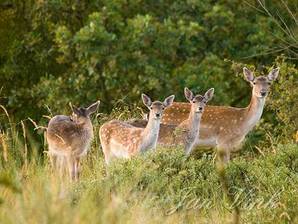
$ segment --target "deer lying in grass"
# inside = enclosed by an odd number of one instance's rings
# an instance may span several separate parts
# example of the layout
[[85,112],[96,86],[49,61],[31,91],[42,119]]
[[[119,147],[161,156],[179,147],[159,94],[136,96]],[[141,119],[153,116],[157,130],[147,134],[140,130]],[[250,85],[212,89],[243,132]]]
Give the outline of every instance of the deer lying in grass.
[[156,101],[152,102],[150,98],[144,94],[142,94],[143,103],[147,106],[150,111],[148,124],[145,128],[141,128],[135,127],[125,122],[114,120],[108,122],[102,125],[99,132],[100,139],[102,148],[105,158],[106,163],[109,164],[113,157],[120,158],[130,158],[135,155],[139,153],[144,152],[150,149],[155,149],[158,137],[160,125],[161,118],[163,114],[164,109],[172,104],[174,99],[174,95],[167,97],[164,102]]
[[90,115],[96,111],[98,106],[100,102],[99,101],[86,108],[78,108],[74,107],[72,116],[58,115],[52,118],[49,122],[47,130],[47,140],[49,147],[49,154],[51,159],[52,167],[60,171],[61,178],[66,167],[68,167],[69,174],[72,180],[79,180],[79,164],[80,158],[86,154],[93,136],[93,127],[90,119]]
[[[272,81],[276,80],[279,72],[279,68],[274,69],[266,76],[254,77],[253,73],[248,69],[244,67],[243,71],[246,79],[252,86],[252,95],[250,103],[246,108],[239,108],[223,106],[206,106],[202,118],[200,128],[200,135],[196,145],[206,147],[216,147],[217,149],[219,159],[225,163],[230,160],[230,153],[233,151],[239,150],[244,139],[248,132],[252,130],[260,119],[264,108],[265,100],[270,88]],[[166,109],[161,123],[172,125],[178,125],[188,117],[191,106],[189,103],[176,102],[170,107]]]
[[[207,91],[204,96],[200,95],[194,95],[189,89],[185,87],[184,92],[185,97],[189,101],[191,106],[189,114],[187,119],[182,122],[178,125],[174,125],[160,124],[160,131],[158,141],[158,145],[165,146],[173,146],[182,145],[187,156],[190,154],[195,143],[199,135],[200,123],[201,118],[205,107],[208,101],[212,99],[214,93],[214,89],[212,88]],[[133,120],[129,122],[132,126],[143,127],[147,124],[147,120]]]

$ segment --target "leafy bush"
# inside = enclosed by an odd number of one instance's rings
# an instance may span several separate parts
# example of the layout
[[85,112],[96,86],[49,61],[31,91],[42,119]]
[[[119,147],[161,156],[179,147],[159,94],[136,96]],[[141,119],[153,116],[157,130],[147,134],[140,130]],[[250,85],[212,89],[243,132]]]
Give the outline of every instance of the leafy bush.
[[[183,100],[183,87],[187,86],[201,92],[213,86],[216,90],[216,96],[212,103],[217,104],[242,105],[250,97],[243,90],[244,83],[234,78],[234,73],[229,64],[224,59],[240,61],[258,66],[272,64],[277,56],[283,53],[294,57],[296,48],[291,35],[284,30],[294,30],[295,22],[288,10],[295,6],[295,1],[287,0],[285,5],[279,1],[273,1],[264,8],[261,2],[247,1],[235,4],[234,0],[216,2],[212,1],[164,1],[157,4],[146,0],[135,2],[117,1],[103,1],[93,0],[88,3],[81,1],[70,4],[65,1],[20,2],[12,5],[12,9],[0,11],[3,15],[0,25],[6,31],[0,34],[3,41],[1,48],[0,82],[3,83],[0,100],[18,120],[29,116],[35,119],[40,119],[41,115],[47,113],[46,105],[55,113],[62,111],[70,100],[75,104],[83,104],[100,98],[102,102],[102,110],[108,113],[119,99],[129,103],[139,103],[140,92],[146,92],[155,99],[173,93],[177,96],[177,100]],[[276,8],[280,9],[278,15],[273,13]],[[283,43],[292,43],[286,48]],[[285,23],[288,29],[283,27]]]
[[298,112],[296,108],[298,108],[298,69],[295,65],[287,63],[283,58],[279,58],[281,59],[277,59],[277,65],[280,66],[281,72],[279,78],[278,85],[274,85],[273,87],[271,100],[269,102],[269,108],[275,111],[276,119],[279,122],[277,126],[274,131],[276,135],[282,135],[286,137],[285,139],[294,139],[294,134],[298,129]]

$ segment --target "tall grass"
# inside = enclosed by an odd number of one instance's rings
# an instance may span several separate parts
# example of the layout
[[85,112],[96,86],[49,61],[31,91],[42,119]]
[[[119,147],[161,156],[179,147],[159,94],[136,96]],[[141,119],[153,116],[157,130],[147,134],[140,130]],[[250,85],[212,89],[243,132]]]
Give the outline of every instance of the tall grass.
[[[0,196],[2,200],[0,207],[0,217],[1,223],[169,223],[229,223],[235,206],[239,207],[241,214],[241,223],[298,223],[298,146],[293,144],[283,145],[277,145],[275,154],[270,150],[262,149],[262,154],[244,153],[240,156],[235,157],[226,170],[227,192],[232,195],[233,201],[225,194],[215,167],[214,156],[207,154],[198,154],[189,158],[185,157],[181,148],[170,149],[158,148],[156,152],[150,152],[130,160],[118,160],[107,169],[103,159],[97,134],[100,123],[105,120],[116,118],[120,115],[125,119],[132,114],[128,111],[119,113],[115,111],[110,115],[100,115],[93,122],[95,129],[95,138],[88,155],[82,162],[82,175],[79,183],[68,184],[64,196],[60,195],[60,183],[56,175],[52,173],[46,153],[38,154],[36,146],[27,129],[32,128],[31,122],[23,121],[21,125],[11,122],[1,133],[0,155],[1,159],[0,182]],[[14,125],[20,125],[24,128],[18,129]]]

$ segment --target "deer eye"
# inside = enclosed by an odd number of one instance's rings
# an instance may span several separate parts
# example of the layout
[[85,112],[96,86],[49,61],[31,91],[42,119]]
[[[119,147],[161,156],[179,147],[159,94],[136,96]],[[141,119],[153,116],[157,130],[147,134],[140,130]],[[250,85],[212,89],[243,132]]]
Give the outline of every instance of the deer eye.
[[153,108],[151,105],[150,109],[152,110]]
[[162,110],[166,109],[164,108],[166,107],[162,107]]

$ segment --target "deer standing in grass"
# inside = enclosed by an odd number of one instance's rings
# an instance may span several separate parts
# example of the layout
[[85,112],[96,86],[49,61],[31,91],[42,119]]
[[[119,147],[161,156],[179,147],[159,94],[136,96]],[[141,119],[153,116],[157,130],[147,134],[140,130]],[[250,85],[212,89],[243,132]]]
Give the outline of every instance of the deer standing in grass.
[[106,123],[101,126],[99,133],[102,148],[105,158],[106,163],[109,164],[112,158],[130,158],[135,155],[139,153],[144,152],[150,149],[155,149],[158,137],[160,126],[161,117],[162,117],[164,109],[172,104],[174,99],[174,95],[167,97],[164,102],[156,101],[152,102],[150,98],[144,94],[142,94],[142,98],[143,102],[148,108],[150,110],[148,123],[146,127],[144,128],[135,127],[125,122],[117,120],[113,120]]
[[99,101],[86,108],[78,108],[74,107],[72,116],[57,115],[50,120],[48,125],[47,132],[47,140],[49,147],[49,153],[52,165],[53,168],[60,171],[60,175],[62,178],[64,170],[68,167],[69,175],[72,180],[79,180],[79,166],[80,158],[86,154],[88,150],[90,144],[93,137],[93,127],[90,119],[90,115],[96,111],[98,106],[100,102]]
[[[239,150],[244,139],[248,132],[252,130],[260,119],[262,114],[266,98],[272,82],[278,78],[279,68],[274,69],[266,76],[254,77],[253,72],[244,67],[243,71],[246,79],[252,85],[252,95],[250,103],[246,108],[239,108],[223,106],[206,106],[202,118],[200,128],[200,134],[196,145],[203,147],[216,147],[220,161],[225,163],[229,161],[231,152]],[[170,107],[165,110],[162,123],[173,125],[178,125],[188,117],[190,111],[191,105],[187,103],[176,102]]]
[[[182,145],[187,156],[190,154],[197,139],[199,135],[200,123],[201,117],[207,102],[211,100],[213,96],[214,92],[213,88],[209,89],[204,95],[205,96],[199,95],[194,95],[192,91],[185,87],[184,92],[185,98],[189,101],[191,106],[189,114],[187,119],[182,122],[178,125],[174,125],[160,124],[160,131],[158,141],[158,145],[165,146],[173,146]],[[133,120],[128,123],[135,126],[140,127],[146,126],[147,122],[146,120]]]

